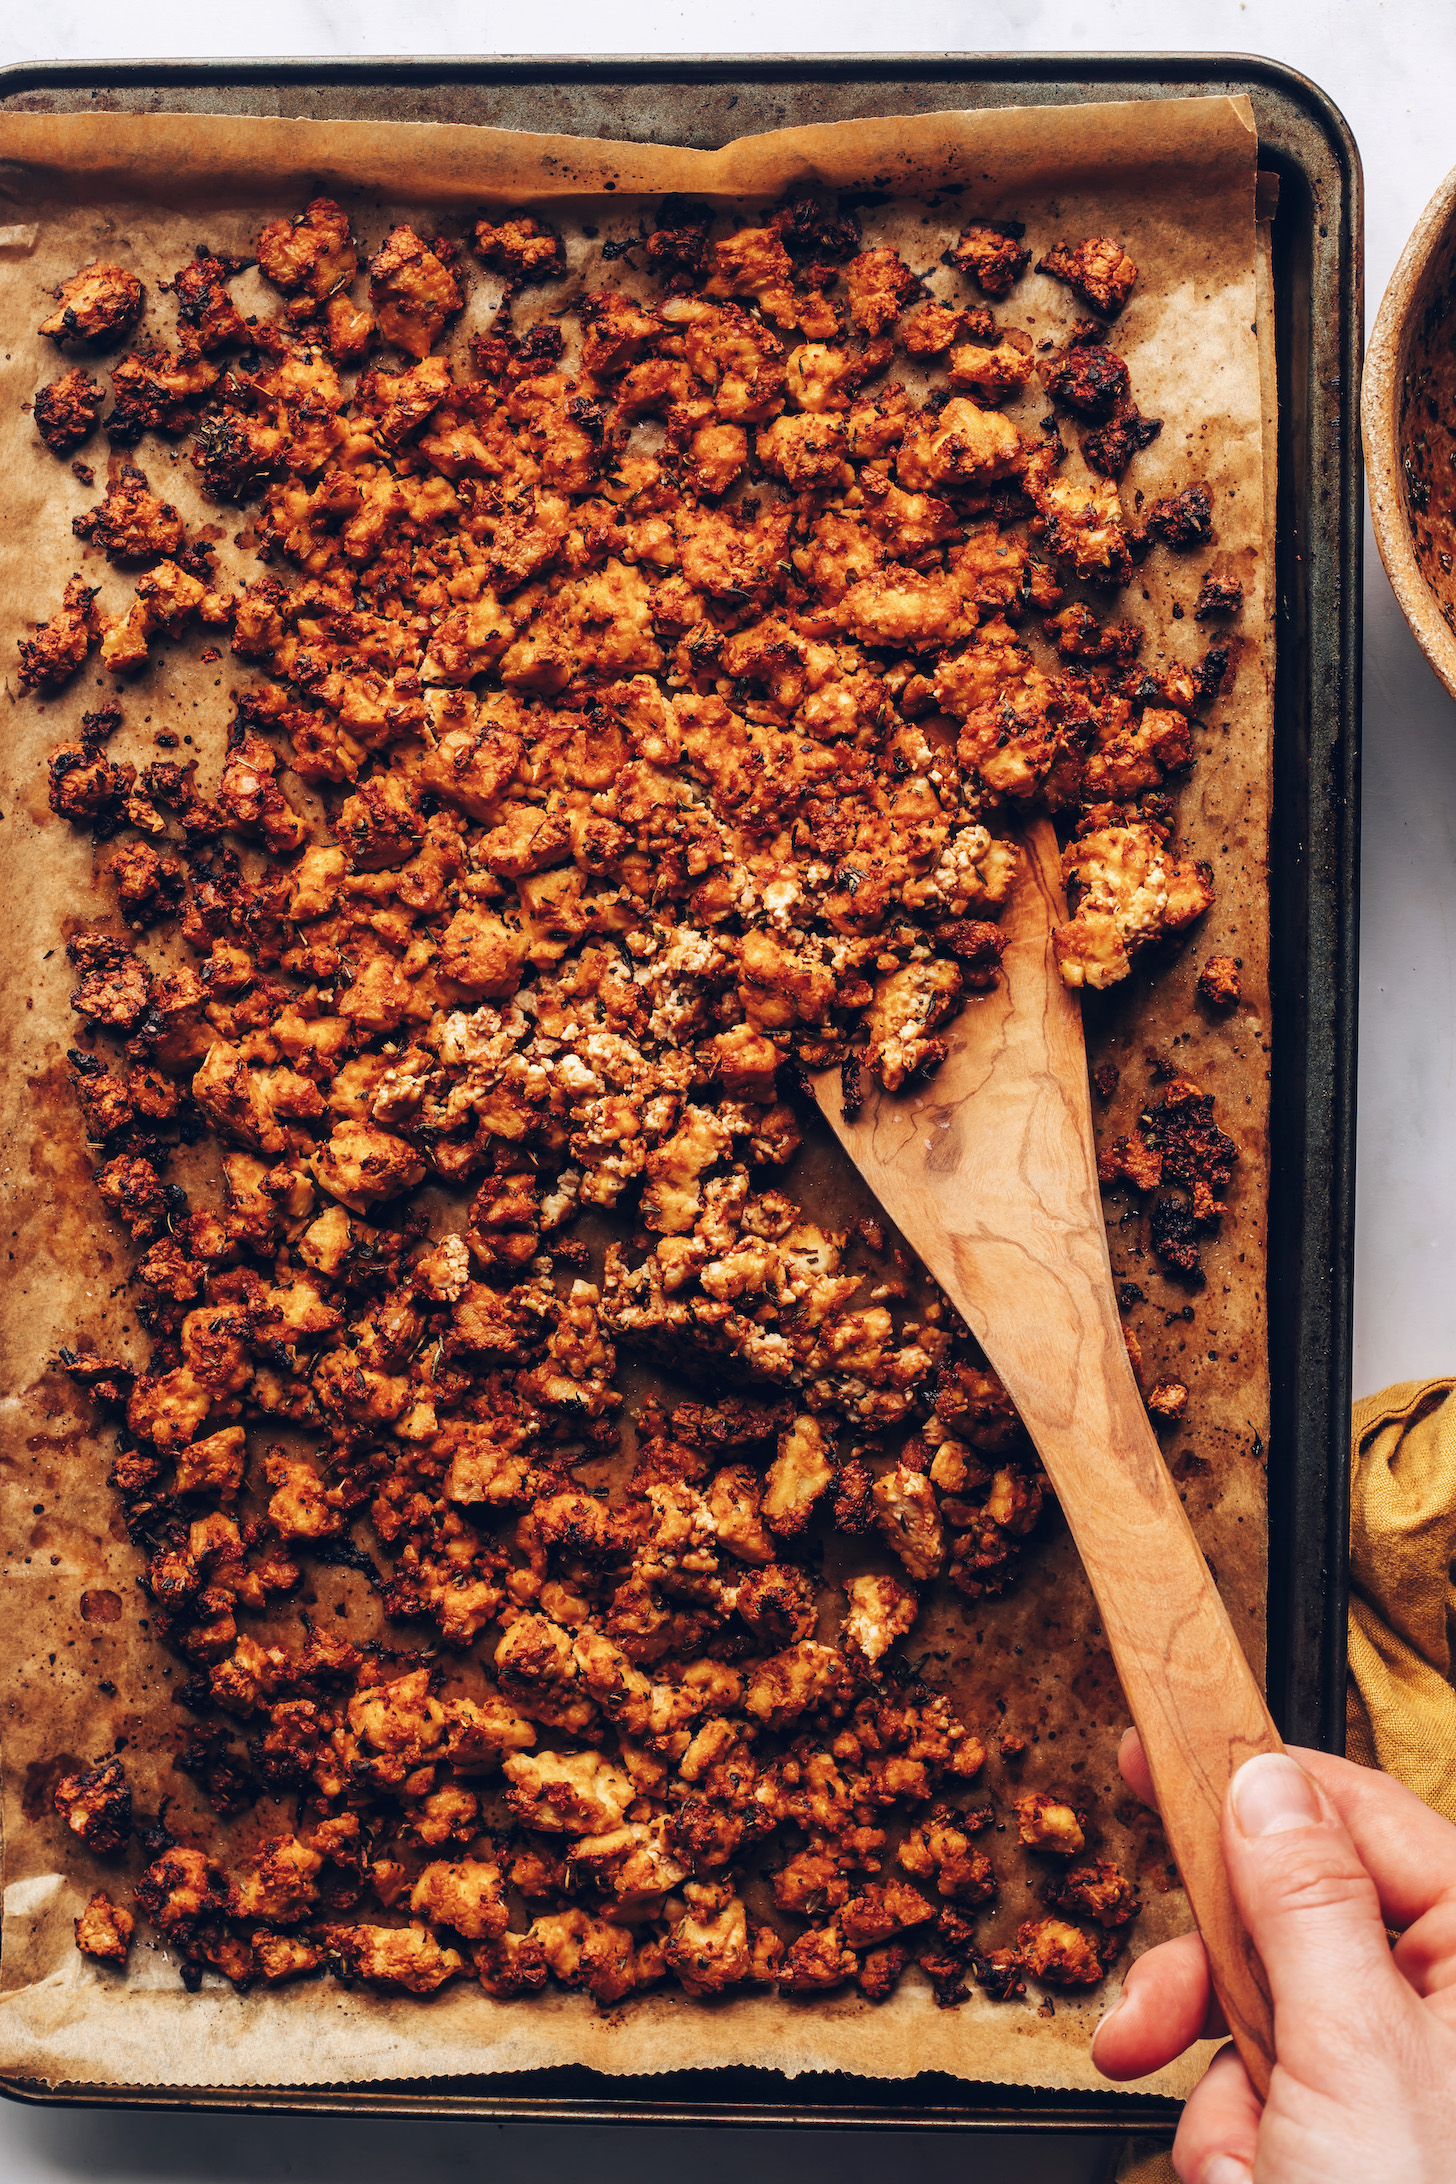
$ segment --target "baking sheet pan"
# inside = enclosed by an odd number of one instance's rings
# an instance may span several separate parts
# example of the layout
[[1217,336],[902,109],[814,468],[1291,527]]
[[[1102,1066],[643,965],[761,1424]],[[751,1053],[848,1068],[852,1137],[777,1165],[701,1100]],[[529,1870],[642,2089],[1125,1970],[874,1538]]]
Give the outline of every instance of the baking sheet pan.
[[[1281,446],[1281,639],[1292,604],[1328,650],[1320,666],[1282,642],[1279,729],[1276,736],[1276,842],[1290,869],[1279,871],[1275,928],[1281,935],[1281,1052],[1274,1085],[1278,1253],[1291,1254],[1300,1278],[1270,1281],[1276,1297],[1297,1308],[1292,1329],[1275,1328],[1276,1407],[1284,1406],[1290,1440],[1275,1431],[1281,1461],[1271,1485],[1276,1525],[1287,1525],[1299,1552],[1276,1554],[1271,1613],[1273,1690],[1293,1734],[1329,1740],[1342,1710],[1338,1563],[1317,1551],[1343,1530],[1334,1502],[1343,1481],[1348,1242],[1348,1062],[1353,1030],[1345,950],[1353,941],[1354,627],[1340,604],[1351,598],[1349,554],[1359,552],[1346,495],[1309,492],[1306,448]],[[949,104],[1036,103],[1037,88],[1003,73],[982,83],[957,70],[980,64],[904,64],[919,80],[888,80],[899,64],[440,64],[442,101],[433,108],[407,102],[424,95],[430,63],[398,67],[407,95],[384,89],[390,113],[708,143],[784,122]],[[1329,392],[1326,348],[1333,333],[1358,339],[1358,267],[1337,248],[1330,263],[1330,215],[1339,199],[1337,235],[1358,239],[1358,170],[1337,122],[1286,90],[1279,128],[1260,115],[1261,160],[1305,182],[1280,211],[1281,388],[1288,423],[1309,428]],[[228,2105],[785,2120],[783,2102],[756,2098],[762,2073],[737,2073],[726,2105],[725,2073],[702,2074],[702,2087],[653,2079],[645,2101],[620,2080],[561,2085],[586,2073],[548,2073],[526,2085],[493,2080],[478,2095],[454,2080],[448,2092],[226,2095]],[[396,65],[92,72],[93,103],[228,111],[380,112],[381,74]],[[1024,2103],[947,2084],[943,2107],[926,2079],[910,2087],[795,2087],[794,2116],[849,2121],[1029,2120]],[[83,71],[13,72],[3,87],[7,105],[82,105]],[[1048,78],[1041,98],[1127,95],[1119,82],[1079,86]],[[1036,2118],[1063,2125],[1082,2118],[1083,2105],[1033,2095]],[[1148,93],[1245,87],[1241,82],[1165,78],[1145,84]],[[1108,2100],[1093,2103],[1098,2121],[1147,2116],[1149,2103]],[[1313,310],[1320,263],[1339,312]],[[1332,795],[1328,762],[1343,760],[1345,793]],[[1324,364],[1327,382],[1311,398],[1302,371],[1312,379]],[[1313,534],[1329,552],[1319,572]]]

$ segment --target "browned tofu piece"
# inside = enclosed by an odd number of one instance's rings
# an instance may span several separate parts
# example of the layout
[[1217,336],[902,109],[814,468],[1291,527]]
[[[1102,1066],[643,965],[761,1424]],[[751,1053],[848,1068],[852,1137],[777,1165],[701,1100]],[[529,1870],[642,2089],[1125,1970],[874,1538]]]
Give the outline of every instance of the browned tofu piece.
[[269,280],[287,295],[301,293],[319,302],[348,286],[359,266],[348,216],[334,200],[319,196],[296,219],[280,219],[265,224],[257,239],[258,265]]
[[1158,498],[1147,511],[1143,521],[1147,535],[1158,537],[1177,550],[1185,550],[1208,542],[1212,536],[1212,498],[1207,485],[1196,483],[1171,495]]
[[363,1214],[372,1206],[420,1183],[425,1171],[422,1158],[406,1141],[372,1125],[346,1120],[336,1125],[317,1162],[316,1175],[325,1191],[355,1212]]
[[307,1456],[292,1454],[280,1446],[270,1448],[265,1458],[265,1477],[272,1491],[268,1505],[269,1520],[283,1539],[315,1540],[332,1538],[342,1529],[343,1517],[336,1501],[330,1501],[322,1479]]
[[1174,856],[1160,832],[1142,822],[1093,829],[1070,843],[1063,859],[1064,876],[1077,887],[1077,912],[1070,923],[1058,929],[1054,942],[1065,983],[1103,988],[1127,976],[1134,953],[1151,942],[1183,930],[1205,912],[1214,898],[1209,868]]
[[663,1977],[667,1967],[663,1945],[649,1935],[638,1944],[629,1930],[575,1908],[535,1919],[528,1937],[540,1947],[551,1972],[567,1988],[585,1988],[602,2009],[612,2008],[630,1993]]
[[836,1923],[844,1943],[856,1949],[883,1943],[900,1933],[924,1924],[936,1916],[935,1906],[905,1882],[893,1876],[887,1882],[872,1882],[840,1908]]
[[1073,1987],[1095,1985],[1104,1975],[1104,1968],[1094,1943],[1081,1929],[1053,1916],[1039,1921],[1023,1923],[1018,1932],[1017,1953],[1021,1966],[1031,1977],[1047,1985]]
[[219,370],[196,351],[173,352],[153,343],[134,349],[119,361],[111,373],[114,407],[107,421],[108,438],[115,447],[134,447],[145,432],[156,431],[175,436],[196,421],[198,400],[216,386]]
[[1016,222],[999,225],[973,225],[962,231],[954,251],[955,262],[976,284],[983,294],[998,298],[1005,296],[1030,264],[1031,253],[1020,240],[1024,230]]
[[898,1862],[908,1872],[921,1881],[935,1879],[939,1895],[959,1903],[974,1904],[990,1900],[996,1894],[997,1882],[989,1857],[973,1844],[970,1823],[961,1825],[961,1816],[952,1806],[938,1805],[907,1834],[898,1851]]
[[326,1952],[337,1957],[352,1975],[384,1988],[397,1988],[416,1995],[429,1995],[466,1969],[463,1957],[452,1947],[443,1947],[427,1928],[417,1925],[394,1928],[360,1923],[355,1925],[331,1924],[317,1929]]
[[185,531],[176,509],[153,494],[142,471],[125,464],[108,487],[104,502],[73,521],[73,532],[99,545],[113,563],[152,561],[175,556],[184,543]]
[[229,1887],[228,1906],[231,1916],[245,1920],[261,1920],[273,1925],[293,1924],[307,1916],[317,1897],[317,1876],[323,1864],[320,1854],[289,1834],[270,1838],[235,1870]]
[[142,1439],[151,1441],[160,1453],[175,1454],[195,1440],[212,1407],[213,1392],[185,1365],[163,1375],[140,1374],[127,1407],[127,1421],[132,1432]]
[[1085,462],[1091,470],[1111,479],[1120,479],[1134,455],[1161,435],[1162,420],[1143,416],[1129,396],[1118,402],[1109,418],[1103,423],[1080,435],[1080,445]]
[[911,492],[947,487],[966,488],[986,486],[1015,472],[1023,458],[1022,440],[1013,422],[997,413],[982,409],[965,396],[955,396],[934,415],[924,417],[904,439],[895,470],[900,484]]
[[849,1610],[841,1627],[846,1648],[872,1663],[882,1658],[896,1641],[912,1629],[921,1605],[917,1593],[887,1574],[863,1574],[845,1582]]
[[857,1978],[860,1990],[871,2002],[880,2002],[887,1999],[894,1990],[909,1959],[909,1951],[903,1944],[891,1943],[867,1951],[861,1963]]
[[1036,366],[1029,337],[1017,330],[1002,335],[994,346],[970,343],[953,347],[948,364],[948,382],[954,389],[974,392],[985,402],[993,404],[1020,392],[1035,378]]
[[246,1434],[241,1426],[228,1426],[180,1450],[176,1459],[175,1491],[180,1494],[213,1493],[225,1502],[233,1500],[242,1486],[246,1453]]
[[81,1953],[101,1961],[125,1965],[135,1922],[131,1912],[113,1903],[105,1891],[97,1891],[75,1922],[76,1947]]
[[917,278],[895,249],[881,246],[859,253],[843,268],[852,323],[874,337],[895,323],[908,299],[920,288]]
[[99,927],[83,927],[67,942],[67,953],[81,974],[81,983],[72,997],[72,1007],[93,1023],[130,1033],[151,999],[151,979],[133,950]]
[[419,360],[425,357],[450,320],[463,306],[462,290],[446,262],[406,224],[392,230],[380,252],[370,261],[370,299],[377,316],[380,338]]
[[1069,1869],[1048,1891],[1048,1897],[1058,1908],[1088,1916],[1107,1930],[1122,1928],[1135,1916],[1140,1908],[1140,1895],[1136,1884],[1126,1879],[1110,1861],[1097,1860]]
[[473,1941],[494,1941],[507,1931],[508,1913],[500,1868],[492,1862],[467,1860],[456,1863],[435,1862],[426,1866],[415,1883],[410,1898],[411,1913],[433,1925],[447,1925],[464,1938]]
[[689,1907],[671,1930],[664,1952],[667,1964],[691,1997],[716,1994],[753,1977],[753,1953],[745,1907],[728,1885],[688,1883],[683,1892]]
[[126,268],[108,261],[93,261],[65,280],[54,293],[58,308],[40,324],[39,333],[58,343],[74,341],[96,348],[108,347],[130,330],[141,314],[145,293],[142,282]]
[[1187,1408],[1188,1390],[1184,1384],[1171,1379],[1159,1379],[1145,1398],[1147,1409],[1157,1423],[1175,1423],[1182,1418]]
[[1115,482],[1108,478],[1089,480],[1057,476],[1033,488],[1038,513],[1036,522],[1052,557],[1068,563],[1076,577],[1108,585],[1124,584],[1131,572],[1131,551],[1124,514]]
[[553,1832],[584,1835],[600,1834],[620,1823],[635,1794],[630,1777],[620,1768],[591,1750],[574,1753],[513,1753],[504,1760],[504,1771],[510,1784],[507,1797],[512,1809],[527,1825]]
[[890,1548],[899,1556],[911,1578],[921,1583],[939,1574],[945,1559],[945,1534],[937,1502],[928,1478],[901,1463],[875,1481],[872,1498],[876,1523]]
[[1090,420],[1104,420],[1129,392],[1130,380],[1126,361],[1105,343],[1102,330],[1089,321],[1084,323],[1085,338],[1075,339],[1040,366],[1040,375],[1050,395]]
[[1070,1806],[1042,1792],[1033,1791],[1015,1799],[1020,1841],[1026,1846],[1063,1855],[1074,1855],[1084,1847],[1084,1834],[1076,1814]]
[[472,1954],[481,1987],[495,1999],[505,2000],[539,1992],[544,1987],[549,1976],[549,1967],[542,1943],[533,1935],[506,1932],[496,1940],[478,1947]]
[[943,354],[957,343],[970,339],[991,339],[995,330],[989,311],[978,307],[970,311],[930,301],[908,314],[900,329],[900,339],[907,353],[913,356],[934,356]]
[[565,277],[566,257],[564,241],[559,233],[528,215],[506,213],[497,224],[483,218],[474,227],[475,246],[484,263],[514,283],[545,282]]
[[252,1937],[253,1956],[259,1974],[269,1986],[313,1972],[321,1964],[323,1952],[317,1944],[296,1934],[287,1935],[258,1930]]
[[168,1940],[185,1940],[199,1923],[218,1913],[226,1904],[226,1885],[218,1868],[204,1852],[189,1846],[173,1845],[151,1864],[136,1887],[136,1902]]
[[822,1991],[839,1986],[857,1974],[860,1962],[854,1951],[846,1946],[838,1926],[832,1925],[822,1929],[811,1929],[797,1938],[787,1952],[777,1974],[781,1991],[793,1994]]
[[377,321],[373,310],[367,305],[356,304],[345,291],[329,297],[323,312],[329,355],[335,364],[348,366],[357,363],[366,356],[376,337]]
[[810,1414],[796,1417],[791,1427],[779,1438],[777,1455],[767,1474],[762,1510],[765,1523],[780,1538],[794,1538],[806,1528],[816,1504],[833,1482],[835,1475],[831,1445],[821,1424]]
[[800,1571],[790,1565],[769,1563],[765,1568],[750,1571],[737,1588],[735,1607],[738,1615],[761,1645],[786,1645],[810,1637],[817,1627],[818,1609],[815,1589]]
[[1106,316],[1114,317],[1122,310],[1137,280],[1137,268],[1117,239],[1105,237],[1092,237],[1073,246],[1059,242],[1052,247],[1036,268],[1071,286],[1076,294]]
[[808,1639],[761,1663],[752,1673],[746,1696],[746,1710],[768,1729],[778,1731],[788,1727],[807,1711],[825,1706],[840,1712],[848,1705],[853,1689],[853,1677],[845,1658],[837,1650]]

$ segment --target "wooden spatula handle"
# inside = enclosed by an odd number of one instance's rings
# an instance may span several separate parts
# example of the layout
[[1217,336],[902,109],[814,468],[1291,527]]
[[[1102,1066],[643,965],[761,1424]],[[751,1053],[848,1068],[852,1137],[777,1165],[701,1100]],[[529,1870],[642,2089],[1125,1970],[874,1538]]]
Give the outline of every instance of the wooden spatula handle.
[[1028,867],[1006,912],[1005,981],[964,1010],[945,1064],[920,1094],[870,1096],[855,1119],[845,1120],[837,1077],[827,1074],[815,1085],[824,1113],[881,1202],[968,1323],[1008,1389],[1038,1450],[1083,1559],[1133,1720],[1144,1742],[1164,1822],[1238,2049],[1261,2096],[1272,2068],[1272,2008],[1265,1974],[1233,1905],[1221,1850],[1221,1807],[1229,1777],[1246,1758],[1281,1745],[1154,1436],[1132,1371],[1114,1294],[1096,1165],[1081,1011],[1057,972],[1051,934],[1065,914],[1054,833],[1044,821],[1027,830]]
[[1126,1478],[1136,1479],[1142,1510],[1133,1522],[1126,1500],[1097,1507],[1095,1483],[1086,1501],[1074,1492],[1068,1517],[1101,1609],[1110,1648],[1151,1769],[1163,1823],[1209,1957],[1213,1981],[1242,2059],[1261,2097],[1266,2096],[1273,2062],[1273,2014],[1266,1974],[1233,1904],[1221,1848],[1221,1813],[1229,1777],[1247,1758],[1282,1746],[1155,1442],[1144,1420],[1123,1414],[1124,1426],[1107,1445]]

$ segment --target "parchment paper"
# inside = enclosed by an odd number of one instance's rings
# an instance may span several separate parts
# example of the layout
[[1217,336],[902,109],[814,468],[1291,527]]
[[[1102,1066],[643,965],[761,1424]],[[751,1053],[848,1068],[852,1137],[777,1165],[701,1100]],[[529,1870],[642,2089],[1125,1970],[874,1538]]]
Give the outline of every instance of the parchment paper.
[[[866,241],[897,240],[916,269],[932,268],[970,216],[1022,218],[1039,255],[1055,239],[1119,235],[1142,273],[1116,334],[1142,408],[1165,426],[1122,484],[1126,503],[1204,478],[1216,500],[1216,556],[1247,589],[1224,698],[1207,710],[1181,819],[1188,850],[1214,864],[1219,900],[1181,955],[1087,1005],[1091,1055],[1122,1070],[1099,1127],[1126,1130],[1150,1095],[1149,1049],[1212,1089],[1242,1155],[1230,1207],[1197,1294],[1163,1276],[1135,1201],[1108,1193],[1114,1271],[1146,1293],[1128,1312],[1152,1378],[1166,1372],[1190,1385],[1189,1416],[1166,1450],[1245,1647],[1262,1659],[1265,1568],[1268,798],[1270,671],[1265,547],[1272,496],[1271,308],[1255,230],[1255,134],[1247,101],[1216,98],[868,120],[752,138],[711,153],[465,128],[180,116],[8,115],[0,119],[0,607],[6,697],[0,796],[6,913],[0,1154],[9,1217],[0,1493],[5,1918],[0,1952],[0,2070],[48,2083],[199,2085],[357,2083],[582,2064],[613,2074],[743,2064],[904,2078],[925,2071],[1040,2087],[1094,2088],[1087,2039],[1118,1981],[1095,1993],[939,2010],[916,1972],[877,2010],[850,1992],[805,2001],[754,1994],[709,2004],[653,1993],[604,2018],[580,1995],[501,2005],[460,1984],[427,2004],[313,1983],[240,1997],[218,1980],[187,1996],[162,1949],[139,1942],[125,1978],[76,1955],[70,1923],[92,1888],[127,1881],[92,1864],[54,1818],[49,1791],[69,1763],[125,1747],[142,1811],[168,1793],[176,1832],[205,1840],[218,1825],[170,1765],[180,1734],[167,1689],[184,1671],[151,1637],[138,1571],[104,1482],[111,1448],[45,1360],[77,1335],[143,1355],[125,1285],[131,1257],[100,1210],[62,1056],[74,1037],[64,937],[111,906],[86,841],[46,809],[44,758],[98,699],[94,665],[49,704],[17,687],[14,638],[54,609],[69,571],[83,566],[108,612],[121,609],[131,585],[72,540],[69,520],[100,496],[44,451],[22,406],[62,367],[33,333],[55,282],[94,255],[122,256],[149,284],[147,325],[172,330],[156,289],[200,242],[246,254],[259,224],[324,189],[343,198],[370,249],[402,214],[453,230],[480,208],[550,200],[587,285],[603,239],[626,235],[667,191],[751,202],[807,179],[862,193]],[[1121,1790],[1113,1757],[1126,1712],[1070,1540],[1053,1524],[1006,1599],[935,1609],[909,1643],[993,1748],[975,1793],[995,1802],[998,1831],[984,1837],[1003,1884],[982,1945],[1000,1945],[1039,1904],[1007,1800],[1023,1787],[1092,1794],[1097,1812],[1089,1847],[1139,1874],[1148,1905],[1132,1932],[1136,1951],[1187,1923],[1161,1831]],[[206,790],[220,769],[232,662],[202,660],[203,636],[171,648],[124,696],[127,723],[110,754],[145,762],[159,728],[182,736]],[[1209,555],[1156,550],[1115,607],[1147,623],[1146,664],[1200,660],[1210,635],[1191,609]],[[224,578],[254,576],[239,514],[201,501],[178,449],[148,437],[137,458],[195,531],[212,524]],[[847,1207],[858,1188],[825,1135],[805,1148],[790,1185],[813,1212]],[[1046,337],[1068,328],[1081,308],[1065,289],[1032,272],[997,315]],[[359,1638],[370,1608],[352,1572],[317,1569],[300,1604]],[[1203,958],[1224,949],[1243,958],[1244,1004],[1230,1023],[1199,1013],[1192,987]],[[499,285],[476,273],[458,344],[494,310]],[[1184,2093],[1204,2066],[1198,2052],[1139,2089]],[[224,1833],[236,1847],[286,1821],[269,1805]],[[233,286],[244,311],[277,307],[252,273]],[[1014,1770],[994,1750],[1003,1725],[1032,1740]]]

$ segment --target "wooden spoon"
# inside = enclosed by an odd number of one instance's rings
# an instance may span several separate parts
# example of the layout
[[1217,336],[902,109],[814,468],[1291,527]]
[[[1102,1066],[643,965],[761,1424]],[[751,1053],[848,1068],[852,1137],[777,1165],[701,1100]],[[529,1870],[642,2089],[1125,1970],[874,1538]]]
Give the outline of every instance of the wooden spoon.
[[853,1121],[845,1118],[838,1072],[819,1074],[814,1089],[825,1115],[866,1182],[975,1334],[1033,1438],[1085,1565],[1127,1701],[1149,1761],[1163,1821],[1208,1954],[1215,1988],[1254,2087],[1265,2096],[1273,2060],[1272,2008],[1264,1969],[1236,1914],[1221,1854],[1220,1817],[1228,1778],[1251,1755],[1283,1748],[1156,1442],[1130,1365],[1114,1293],[1096,1165],[1081,1011],[1056,969],[1052,931],[1066,917],[1055,836],[1045,820],[1028,830],[1026,863],[1004,917],[1004,981],[955,1019],[946,1060],[923,1088],[892,1094],[873,1087]]

